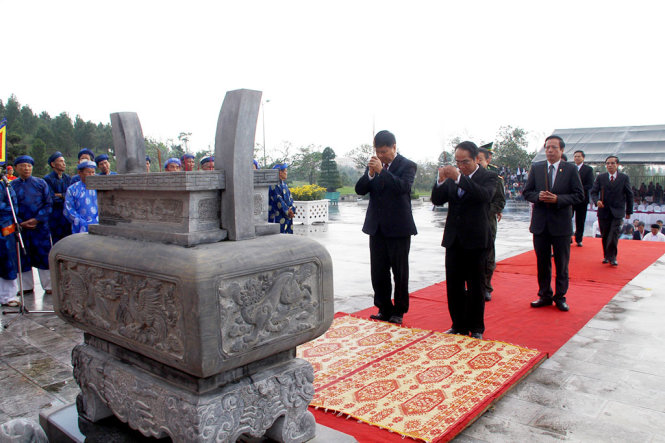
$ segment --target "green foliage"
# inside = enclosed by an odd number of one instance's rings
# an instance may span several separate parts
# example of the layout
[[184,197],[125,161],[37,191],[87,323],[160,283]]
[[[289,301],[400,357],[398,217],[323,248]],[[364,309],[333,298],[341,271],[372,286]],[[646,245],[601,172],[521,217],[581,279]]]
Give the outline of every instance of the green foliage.
[[423,190],[425,189],[430,190],[435,182],[438,171],[438,164],[431,162],[425,162],[421,163],[418,163],[418,168],[416,172],[416,176],[412,188],[412,194],[417,190],[415,189]]
[[34,158],[35,162],[32,173],[33,176],[38,177],[42,177],[47,174],[52,170],[48,164],[47,166],[47,161],[50,154],[48,154],[46,148],[46,144],[42,140],[37,138],[33,141],[32,146],[32,157]]
[[325,195],[326,189],[320,186],[313,184],[298,186],[290,189],[291,194],[294,200],[299,201],[306,201],[319,200],[323,199]]
[[535,153],[528,153],[526,149],[528,145],[526,138],[527,132],[519,127],[514,128],[510,126],[502,126],[497,135],[492,163],[496,165],[505,166],[514,169],[518,167],[524,168],[530,165]]
[[357,169],[363,170],[367,167],[369,160],[375,153],[373,146],[368,144],[363,144],[347,153],[348,157],[352,158]]
[[304,179],[310,184],[315,184],[321,166],[322,158],[322,153],[319,146],[309,145],[309,146],[299,148],[298,153],[294,156],[292,164],[289,169],[289,175],[293,175],[292,179]]
[[336,155],[333,149],[327,146],[322,153],[321,172],[318,184],[323,187],[329,192],[334,192],[342,185],[340,176],[335,159]]

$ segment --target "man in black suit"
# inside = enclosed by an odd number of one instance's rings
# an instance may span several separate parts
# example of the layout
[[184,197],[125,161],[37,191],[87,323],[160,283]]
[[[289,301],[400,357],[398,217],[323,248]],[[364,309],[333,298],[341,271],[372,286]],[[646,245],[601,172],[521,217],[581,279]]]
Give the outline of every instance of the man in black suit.
[[582,242],[587,211],[589,200],[589,194],[594,182],[593,169],[584,163],[585,155],[583,151],[578,150],[574,152],[574,163],[576,164],[584,190],[584,198],[582,202],[573,206],[573,211],[575,218],[575,240],[578,247],[584,246]]
[[609,263],[613,266],[618,266],[617,257],[618,241],[624,217],[628,220],[633,212],[633,193],[629,177],[625,174],[618,172],[619,161],[618,157],[611,155],[605,159],[606,173],[598,175],[591,191],[591,198],[598,207],[598,220],[601,233],[604,258],[602,263]]
[[642,240],[645,234],[645,223],[642,221],[638,221],[637,226],[633,233],[633,240]]
[[[374,141],[375,155],[371,158],[365,172],[356,184],[355,190],[358,195],[371,195],[362,231],[370,236],[370,260],[372,285],[374,292],[374,303],[379,309],[379,313],[369,318],[400,324],[409,307],[409,294],[408,290],[409,268],[408,260],[411,236],[418,233],[412,216],[410,195],[417,168],[416,164],[397,153],[395,136],[388,131],[380,131],[375,136]],[[391,269],[393,274],[395,284],[394,297],[394,305],[391,299]]]
[[481,339],[485,329],[484,320],[486,269],[487,253],[492,241],[489,222],[490,203],[497,187],[498,175],[479,166],[476,162],[478,155],[478,148],[473,142],[465,141],[456,146],[454,154],[458,169],[451,165],[439,168],[437,182],[432,189],[431,200],[434,205],[448,204],[448,211],[442,244],[446,249],[445,263],[448,306],[453,326],[446,333],[466,335]]
[[[570,253],[570,239],[572,235],[572,206],[581,202],[584,197],[584,189],[575,165],[560,160],[566,145],[562,138],[553,134],[546,139],[544,147],[547,160],[532,165],[523,193],[525,199],[533,204],[530,231],[533,235],[534,249],[536,254],[539,290],[539,299],[531,303],[531,307],[537,308],[550,305],[554,302],[557,308],[562,311],[569,311],[565,296],[569,285],[568,268]],[[552,262],[552,253],[556,269],[555,292],[553,293],[551,285]]]

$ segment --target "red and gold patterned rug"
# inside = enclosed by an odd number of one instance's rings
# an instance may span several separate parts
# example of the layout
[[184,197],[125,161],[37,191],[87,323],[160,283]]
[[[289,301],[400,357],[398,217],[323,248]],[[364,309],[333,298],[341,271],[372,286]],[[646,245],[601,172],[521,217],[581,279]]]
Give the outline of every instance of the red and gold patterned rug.
[[518,381],[545,359],[545,353],[500,342],[478,340],[466,337],[404,327],[347,316],[335,318],[330,329],[322,337],[298,347],[298,357],[307,359],[314,367],[316,392],[310,406],[327,409],[394,432],[423,441],[450,441]]

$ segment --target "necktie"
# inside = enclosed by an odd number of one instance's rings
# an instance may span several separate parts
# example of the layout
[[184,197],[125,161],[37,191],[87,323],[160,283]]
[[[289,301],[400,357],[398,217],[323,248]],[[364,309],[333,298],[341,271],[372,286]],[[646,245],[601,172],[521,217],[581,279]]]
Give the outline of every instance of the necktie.
[[554,166],[550,164],[549,169],[548,177],[549,183],[550,192],[553,186],[554,178]]
[[384,162],[383,167],[384,170],[388,170],[389,165],[386,163],[385,164]]
[[610,176],[610,182],[613,182],[614,180],[614,176],[612,176],[614,175]]
[[465,194],[464,188],[463,190],[462,188],[458,186],[457,191],[458,197],[462,198],[461,197]]

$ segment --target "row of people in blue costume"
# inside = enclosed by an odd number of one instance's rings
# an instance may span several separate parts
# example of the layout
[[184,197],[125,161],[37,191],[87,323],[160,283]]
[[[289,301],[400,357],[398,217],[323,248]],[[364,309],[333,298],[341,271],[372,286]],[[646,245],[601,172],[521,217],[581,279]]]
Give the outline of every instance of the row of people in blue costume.
[[37,268],[41,284],[47,294],[51,293],[51,287],[48,257],[52,244],[72,233],[86,232],[89,224],[98,223],[98,217],[96,191],[86,189],[85,177],[95,174],[97,163],[85,159],[77,165],[79,181],[72,185],[69,177],[64,172],[64,159],[58,151],[48,159],[53,171],[43,179],[31,175],[35,159],[26,155],[18,156],[14,163],[19,176],[8,185],[3,182],[3,195],[0,207],[0,221],[3,227],[0,250],[2,260],[0,272],[0,301],[3,305],[16,306],[18,302],[15,297],[17,288],[16,275],[18,266],[15,234],[9,231],[14,227],[9,195],[15,198],[14,211],[21,229],[21,234],[25,248],[19,251],[22,287],[25,293],[32,293],[34,286],[32,267]]

